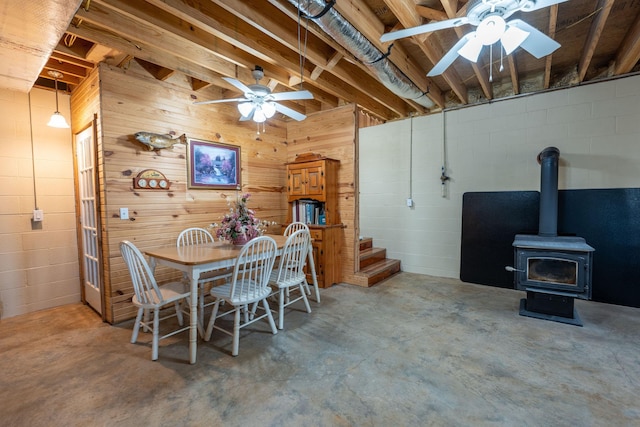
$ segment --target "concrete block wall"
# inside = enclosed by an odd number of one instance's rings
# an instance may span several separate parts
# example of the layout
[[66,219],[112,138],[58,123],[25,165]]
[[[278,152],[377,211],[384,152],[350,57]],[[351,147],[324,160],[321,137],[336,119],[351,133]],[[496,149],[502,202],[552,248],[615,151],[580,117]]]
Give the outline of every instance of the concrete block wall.
[[[29,98],[29,94],[0,89],[0,319],[61,305],[80,301],[80,283],[76,235],[73,169],[72,136],[69,129],[56,129],[45,126],[55,107],[55,92],[33,88]],[[60,111],[70,122],[69,97],[59,92]],[[36,204],[44,213],[44,220],[39,224],[32,225],[32,214]]]
[[[386,248],[388,257],[400,259],[404,271],[447,277],[459,278],[462,204],[462,197],[465,192],[539,190],[540,170],[535,158],[544,147],[555,146],[560,150],[559,188],[565,189],[610,188],[640,188],[640,75],[518,98],[360,129],[359,135],[360,235],[374,238],[374,245]],[[443,162],[450,178],[443,191],[440,178]],[[408,197],[413,199],[414,205],[411,209],[405,204]]]

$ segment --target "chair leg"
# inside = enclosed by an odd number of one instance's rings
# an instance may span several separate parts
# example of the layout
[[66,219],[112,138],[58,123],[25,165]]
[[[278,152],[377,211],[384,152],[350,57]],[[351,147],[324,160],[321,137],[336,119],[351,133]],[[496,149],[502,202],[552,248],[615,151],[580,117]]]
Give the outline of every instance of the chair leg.
[[154,361],[158,359],[158,353],[159,331],[159,318],[160,314],[159,312],[159,308],[155,308],[153,314],[154,318],[153,319],[153,328],[152,332],[153,336],[152,345],[152,360]]
[[278,329],[283,329],[284,321],[284,312],[285,302],[284,304],[285,296],[285,288],[280,288],[279,291],[278,306],[279,304],[278,313]]
[[222,300],[216,299],[210,319],[206,330],[204,339],[205,341],[209,341],[211,337],[214,325],[218,311],[220,302]]
[[131,339],[131,343],[135,343],[137,340],[138,335],[140,327],[141,327],[141,322],[144,310],[143,308],[139,308],[137,314],[135,321]]
[[173,304],[175,305],[176,315],[180,326],[183,326],[184,322],[184,320],[181,305],[181,301],[177,301]]
[[311,313],[311,310],[307,296],[304,289],[304,285],[301,283],[299,286],[300,290],[307,312],[307,313]]
[[270,309],[268,303],[267,299],[266,298],[262,300],[263,302],[263,306],[267,315],[268,321],[274,335],[277,334],[277,329]]
[[[233,340],[233,346],[232,355],[237,357],[239,350],[239,341],[240,323],[240,319],[242,307],[236,307],[234,319]],[[245,313],[246,315],[246,310]]]

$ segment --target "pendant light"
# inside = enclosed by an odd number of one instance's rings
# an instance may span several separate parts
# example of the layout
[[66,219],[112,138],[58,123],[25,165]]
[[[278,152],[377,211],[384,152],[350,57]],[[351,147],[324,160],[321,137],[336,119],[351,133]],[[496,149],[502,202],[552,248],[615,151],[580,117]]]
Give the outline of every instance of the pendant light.
[[50,70],[52,71],[48,71],[48,75],[54,78],[55,82],[56,108],[55,112],[52,115],[47,125],[51,127],[60,128],[68,128],[70,127],[63,115],[59,112],[58,103],[58,79],[62,78],[63,74],[57,71]]

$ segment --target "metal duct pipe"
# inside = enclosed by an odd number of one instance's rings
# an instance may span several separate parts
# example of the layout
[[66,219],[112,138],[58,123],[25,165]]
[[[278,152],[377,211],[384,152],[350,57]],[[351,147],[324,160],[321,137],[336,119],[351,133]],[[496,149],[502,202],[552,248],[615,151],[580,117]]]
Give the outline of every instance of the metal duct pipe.
[[[354,56],[374,72],[381,83],[395,94],[406,99],[410,99],[423,106],[429,108],[434,107],[434,102],[430,99],[397,67],[361,33],[347,20],[332,7],[323,15],[313,19],[324,31],[346,49],[350,51]],[[312,17],[321,13],[325,8],[326,4],[325,0],[310,0],[302,1],[288,0],[302,12]]]
[[540,195],[539,230],[539,236],[553,237],[557,236],[558,198],[558,177],[559,149],[555,147],[548,147],[539,153],[537,159],[541,167]]

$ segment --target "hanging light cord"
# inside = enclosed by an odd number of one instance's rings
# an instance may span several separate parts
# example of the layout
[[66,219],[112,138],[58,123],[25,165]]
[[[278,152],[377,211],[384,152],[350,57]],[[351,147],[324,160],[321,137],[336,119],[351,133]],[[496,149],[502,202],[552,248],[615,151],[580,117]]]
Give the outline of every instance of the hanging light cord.
[[[300,75],[300,87],[301,91],[303,88],[304,66],[306,58],[306,54],[308,34],[308,29],[309,21],[307,18],[305,26],[304,43],[304,49],[302,45],[301,23],[302,13],[300,5],[300,1],[298,4],[298,13],[297,34],[299,55]],[[309,6],[309,0],[307,0],[307,10]]]
[[33,182],[34,202],[34,206],[37,211],[38,207],[37,198],[36,183],[35,164],[34,143],[33,134],[32,113],[30,93],[29,91],[28,96],[29,122],[30,136],[31,149],[32,159],[32,174]]

